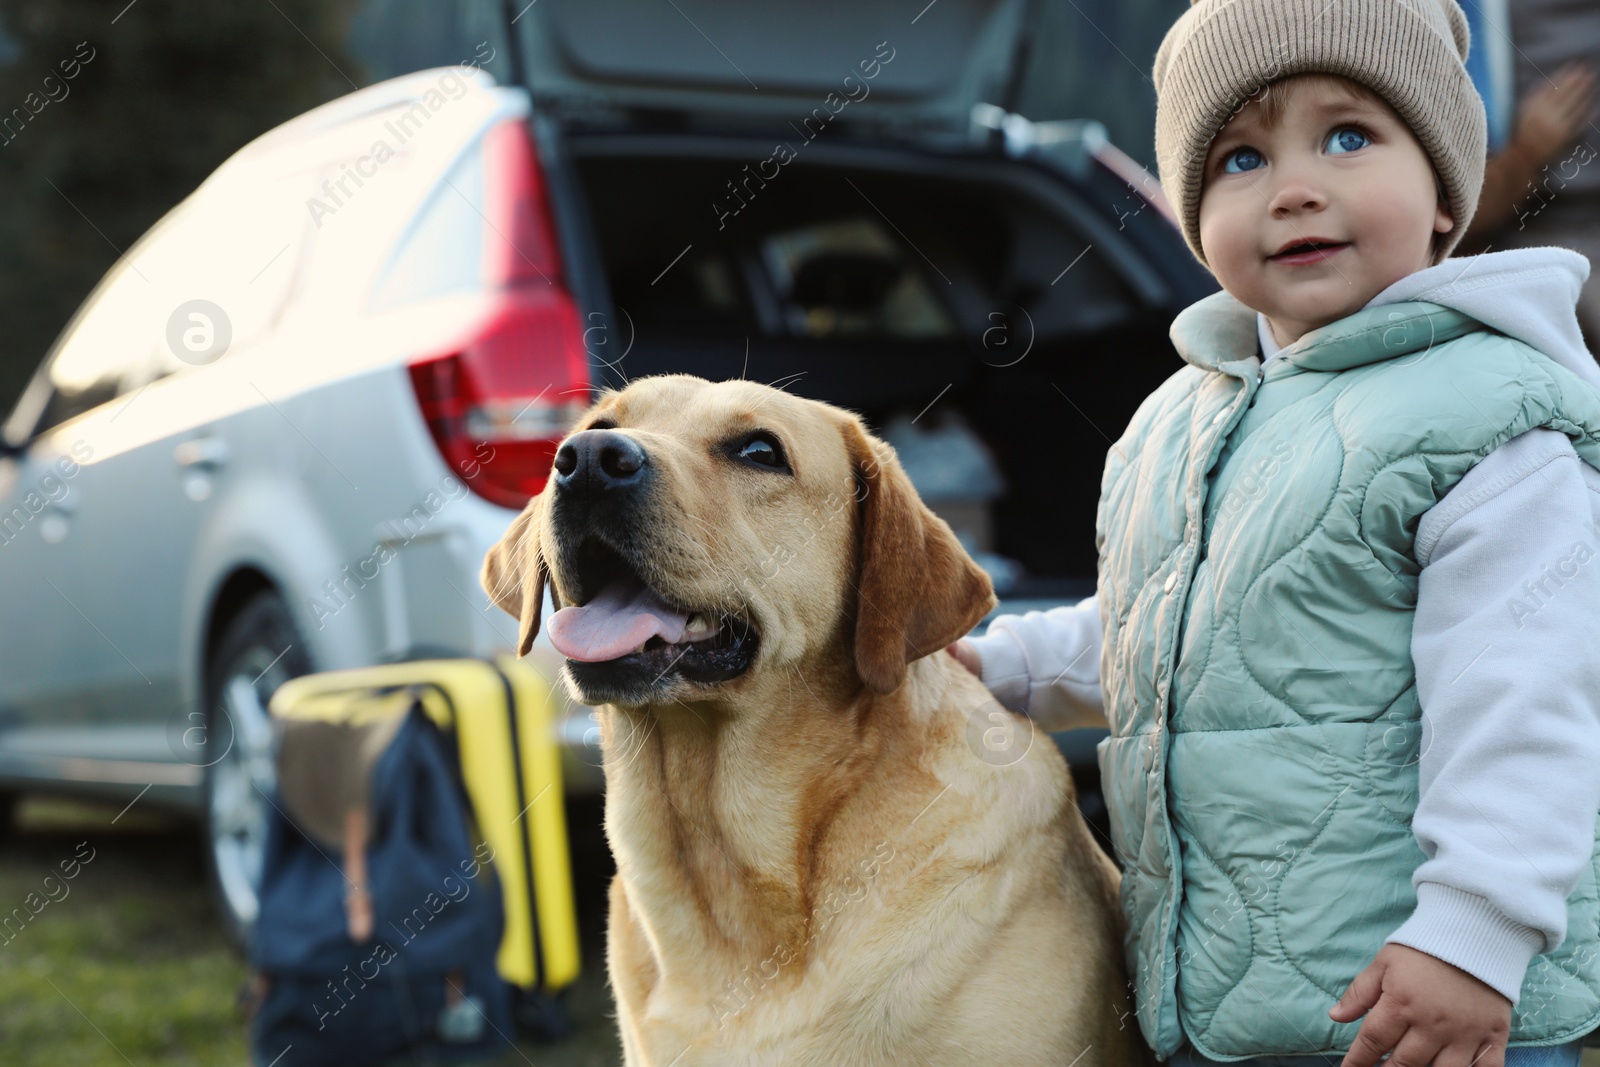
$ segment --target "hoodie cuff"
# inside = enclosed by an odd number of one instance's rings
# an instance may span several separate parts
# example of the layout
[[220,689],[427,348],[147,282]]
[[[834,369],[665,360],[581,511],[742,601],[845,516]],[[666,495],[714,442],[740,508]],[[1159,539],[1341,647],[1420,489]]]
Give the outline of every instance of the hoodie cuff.
[[1420,950],[1464,970],[1501,993],[1516,1006],[1527,969],[1533,957],[1544,950],[1545,937],[1541,931],[1509,919],[1482,896],[1440,883],[1423,881],[1416,884],[1417,905],[1411,916],[1385,940]]
[[1027,664],[1020,644],[1004,630],[966,639],[980,657],[982,682],[1005,708],[1026,715],[1030,691]]

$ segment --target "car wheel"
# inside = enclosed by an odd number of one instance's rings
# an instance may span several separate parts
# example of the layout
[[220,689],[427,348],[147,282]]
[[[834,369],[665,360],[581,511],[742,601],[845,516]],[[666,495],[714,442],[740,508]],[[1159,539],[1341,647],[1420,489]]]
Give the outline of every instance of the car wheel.
[[283,600],[273,592],[263,592],[251,597],[229,621],[208,662],[206,674],[204,739],[198,747],[202,754],[204,806],[204,845],[211,883],[228,937],[240,948],[246,947],[258,910],[257,892],[262,866],[268,812],[275,781],[273,733],[267,709],[270,696],[283,682],[310,671],[310,661]]

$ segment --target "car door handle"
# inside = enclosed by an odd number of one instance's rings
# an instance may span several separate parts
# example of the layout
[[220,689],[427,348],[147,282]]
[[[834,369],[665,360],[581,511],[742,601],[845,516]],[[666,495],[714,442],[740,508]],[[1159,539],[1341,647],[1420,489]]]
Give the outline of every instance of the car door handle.
[[215,469],[224,465],[229,457],[229,452],[226,442],[219,437],[210,436],[191,439],[177,445],[174,452],[174,458],[179,466],[185,468],[208,468]]

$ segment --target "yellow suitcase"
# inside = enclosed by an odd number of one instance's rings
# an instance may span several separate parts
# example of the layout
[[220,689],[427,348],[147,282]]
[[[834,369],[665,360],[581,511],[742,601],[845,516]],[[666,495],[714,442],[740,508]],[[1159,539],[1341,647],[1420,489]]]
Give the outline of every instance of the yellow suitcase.
[[437,727],[455,735],[463,779],[480,836],[490,848],[504,898],[505,930],[496,961],[500,977],[528,992],[552,995],[575,982],[581,965],[556,726],[560,698],[530,664],[503,654],[492,661],[471,658],[422,660],[305,675],[282,684],[270,700],[270,712],[277,721],[318,721],[358,727],[407,713],[416,697]]

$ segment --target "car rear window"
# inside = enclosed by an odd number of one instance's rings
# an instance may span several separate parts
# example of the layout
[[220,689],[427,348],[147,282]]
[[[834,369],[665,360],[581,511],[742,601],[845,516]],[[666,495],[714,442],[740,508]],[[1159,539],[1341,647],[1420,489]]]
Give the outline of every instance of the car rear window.
[[483,286],[485,185],[481,140],[464,153],[429,197],[375,281],[367,310],[379,311],[453,293],[476,291]]

